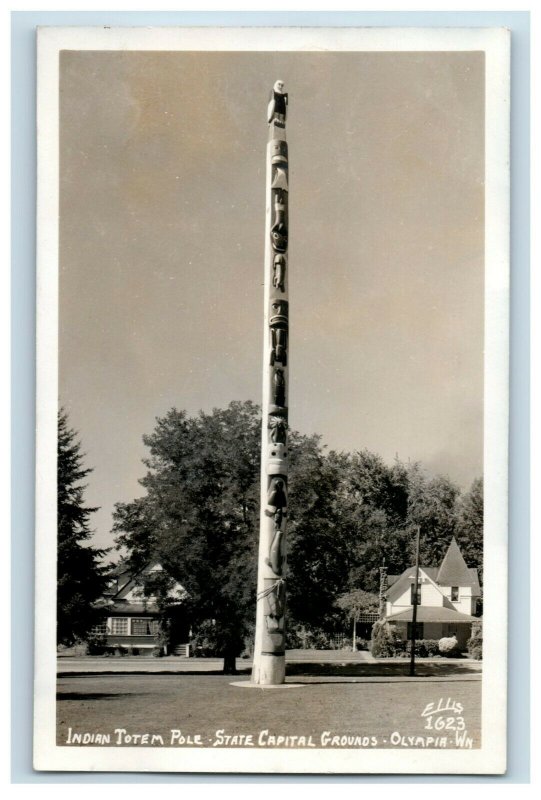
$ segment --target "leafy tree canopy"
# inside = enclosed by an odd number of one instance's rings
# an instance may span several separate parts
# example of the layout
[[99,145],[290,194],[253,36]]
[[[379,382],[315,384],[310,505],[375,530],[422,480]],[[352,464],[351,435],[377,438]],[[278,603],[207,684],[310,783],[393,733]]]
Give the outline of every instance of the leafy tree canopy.
[[[193,623],[214,620],[222,638],[221,649],[230,666],[242,648],[242,638],[252,631],[255,615],[255,596],[259,519],[261,410],[252,402],[233,402],[226,408],[191,417],[175,408],[158,420],[152,433],[142,437],[150,452],[144,463],[148,471],[140,482],[146,494],[128,503],[118,503],[113,517],[117,546],[125,549],[131,568],[139,570],[154,558],[187,590]],[[348,453],[327,452],[320,438],[289,431],[290,460],[288,520],[288,620],[293,624],[332,629],[343,628],[343,607],[338,598],[358,592],[378,593],[380,567],[384,558],[389,572],[398,574],[413,562],[414,529],[421,525],[422,560],[425,565],[439,565],[454,534],[461,545],[470,542],[464,553],[469,567],[481,564],[482,538],[482,491],[477,484],[464,498],[450,480],[441,476],[428,479],[419,464],[386,463],[377,455],[365,450]]]
[[228,408],[188,419],[185,412],[172,409],[165,417],[158,419],[153,433],[143,437],[151,455],[144,461],[148,472],[140,482],[147,494],[127,504],[117,504],[114,519],[117,544],[127,549],[132,566],[139,569],[148,561],[155,559],[187,589],[193,622],[214,619],[222,639],[220,646],[229,670],[242,647],[243,639],[254,618],[258,533],[260,421],[258,407],[251,403],[232,403]]
[[356,621],[362,613],[377,613],[379,610],[379,595],[359,589],[351,592],[344,593],[338,597],[336,603],[337,607],[345,611],[349,618]]
[[457,506],[456,540],[468,565],[477,567],[481,584],[483,577],[483,529],[484,507],[483,478],[478,478],[473,481],[469,491],[458,499]]

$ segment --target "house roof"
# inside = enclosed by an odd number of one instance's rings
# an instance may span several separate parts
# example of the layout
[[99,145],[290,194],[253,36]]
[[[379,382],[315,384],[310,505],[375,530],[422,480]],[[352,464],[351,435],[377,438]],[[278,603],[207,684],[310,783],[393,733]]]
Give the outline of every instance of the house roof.
[[[405,577],[410,578],[414,581],[415,573],[415,568],[416,567],[412,566],[407,568],[404,572],[398,575],[388,575],[387,578],[389,588],[394,584],[400,579]],[[427,567],[420,565],[419,569],[423,571],[430,578],[435,581],[436,575],[438,571],[438,567]]]
[[468,568],[471,578],[472,595],[481,597],[482,594],[479,582],[477,568]]
[[[146,610],[157,613],[156,597],[150,595],[146,595],[144,587],[144,577],[157,572],[163,572],[163,568],[159,562],[153,560],[138,572],[131,572],[125,569],[125,565],[121,562],[112,573],[112,578],[108,587],[103,593],[103,597],[94,604],[98,607],[105,606],[114,612],[129,613],[139,613]],[[167,596],[170,601],[177,603],[187,597],[187,593],[183,586],[177,583],[169,591]]]
[[472,570],[468,568],[455,538],[453,537],[437,574],[436,581],[439,585],[448,586],[478,586],[477,571],[473,570],[474,575],[472,575]]
[[143,616],[157,614],[158,610],[156,603],[149,602],[145,603],[131,603],[121,600],[117,600],[115,601],[101,604],[98,606],[99,610],[107,613],[108,614],[134,614]]
[[[439,586],[448,586],[471,587],[473,596],[482,596],[479,584],[477,570],[473,568],[468,568],[454,536],[439,568],[420,566],[420,570],[434,583]],[[400,575],[388,575],[388,588],[393,590],[392,595],[405,589],[408,583],[415,582],[415,566],[410,566]]]
[[[415,567],[412,566],[406,569],[388,588],[387,598],[391,600],[394,597],[398,597],[403,591],[407,590],[408,586],[415,582]],[[437,572],[437,568],[420,566],[419,578],[423,578],[421,573],[424,573],[430,580],[435,581],[435,576]]]
[[[458,612],[453,609],[445,607],[427,606],[418,605],[417,610],[417,622],[429,623],[432,622],[441,622],[462,623],[471,622],[477,620],[478,618]],[[402,611],[386,617],[386,621],[392,622],[399,621],[412,622],[412,617],[413,609],[410,607]]]
[[131,573],[125,569],[124,565],[120,564],[111,570],[107,586],[103,594],[107,597],[115,596],[117,594],[131,581]]

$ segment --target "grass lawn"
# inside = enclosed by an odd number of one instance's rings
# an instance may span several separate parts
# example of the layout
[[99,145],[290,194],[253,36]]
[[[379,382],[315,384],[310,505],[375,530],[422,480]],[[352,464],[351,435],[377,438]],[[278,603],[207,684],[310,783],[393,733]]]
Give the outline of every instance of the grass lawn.
[[[442,746],[428,741],[426,737],[447,736],[447,748],[456,747],[457,717],[462,717],[473,747],[480,747],[481,713],[481,681],[474,679],[447,679],[443,676],[405,680],[398,675],[388,680],[352,677],[336,673],[332,675],[300,675],[300,670],[288,680],[306,684],[297,689],[245,689],[231,686],[231,676],[200,674],[166,675],[88,675],[60,677],[58,681],[57,726],[57,745],[67,745],[69,732],[110,735],[98,744],[118,745],[115,729],[122,728],[129,734],[159,734],[163,740],[154,744],[170,746],[172,730],[179,730],[192,740],[183,745],[224,746],[244,746],[241,739],[225,741],[225,736],[252,736],[253,745],[258,746],[260,732],[266,730],[261,742],[262,746],[298,746],[299,742],[275,742],[268,736],[311,737],[315,747],[322,745],[321,735],[373,737],[369,746],[384,747],[423,746]],[[454,709],[424,718],[422,713],[428,703],[445,705],[449,698]],[[429,719],[434,723],[437,716],[449,721],[449,729],[437,732],[426,728]],[[400,737],[425,737],[422,743],[416,743],[390,736],[394,732]],[[144,743],[122,740],[122,744]],[[367,746],[350,742],[346,746]]]

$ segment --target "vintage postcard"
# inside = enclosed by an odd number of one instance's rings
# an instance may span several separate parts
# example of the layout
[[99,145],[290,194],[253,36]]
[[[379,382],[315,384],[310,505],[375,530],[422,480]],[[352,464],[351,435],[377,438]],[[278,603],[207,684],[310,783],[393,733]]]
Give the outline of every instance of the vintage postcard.
[[506,768],[508,254],[509,236],[509,32],[503,29],[219,28],[80,28],[38,30],[38,205],[36,626],[34,765],[37,770],[194,772],[502,774]]

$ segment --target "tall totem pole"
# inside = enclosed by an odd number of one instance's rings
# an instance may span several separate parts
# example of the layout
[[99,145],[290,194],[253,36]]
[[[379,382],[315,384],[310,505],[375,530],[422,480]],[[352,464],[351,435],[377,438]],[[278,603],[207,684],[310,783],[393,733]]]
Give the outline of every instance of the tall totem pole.
[[275,81],[268,108],[269,137],[267,146],[264,308],[264,327],[260,531],[258,570],[256,626],[252,682],[265,686],[285,683],[285,578],[286,562],[285,539],[287,512],[288,442],[288,322],[289,316],[288,293],[288,150],[286,139],[286,118],[288,98],[282,81]]

